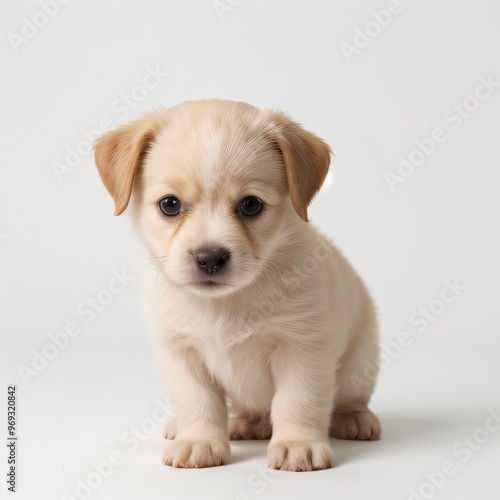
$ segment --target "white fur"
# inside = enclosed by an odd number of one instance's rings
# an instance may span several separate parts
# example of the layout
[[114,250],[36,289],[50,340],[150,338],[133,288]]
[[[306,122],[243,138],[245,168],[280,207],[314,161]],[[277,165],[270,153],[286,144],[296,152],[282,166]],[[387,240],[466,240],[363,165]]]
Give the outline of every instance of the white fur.
[[[228,463],[230,438],[271,438],[267,462],[273,468],[297,471],[328,468],[334,463],[328,440],[329,433],[343,438],[378,439],[381,430],[377,420],[367,407],[375,381],[362,378],[366,361],[375,364],[378,356],[376,322],[371,300],[355,271],[332,244],[299,215],[289,190],[292,181],[285,155],[269,139],[286,118],[239,103],[223,101],[206,101],[182,104],[155,117],[155,133],[135,178],[132,196],[133,218],[151,255],[144,272],[143,307],[154,349],[177,418],[167,428],[166,437],[174,440],[164,453],[164,463],[179,467],[201,467]],[[193,250],[207,244],[226,247],[232,252],[223,284],[209,289],[194,284],[199,272],[193,262]],[[250,221],[234,215],[240,199],[251,194],[265,201],[263,212]],[[164,217],[157,208],[160,198],[175,194],[188,209],[181,219]],[[106,184],[106,160],[97,161]],[[308,179],[307,158],[299,158],[305,163],[304,182]],[[301,129],[297,127],[293,140],[300,140]],[[96,145],[104,150],[106,142]]]

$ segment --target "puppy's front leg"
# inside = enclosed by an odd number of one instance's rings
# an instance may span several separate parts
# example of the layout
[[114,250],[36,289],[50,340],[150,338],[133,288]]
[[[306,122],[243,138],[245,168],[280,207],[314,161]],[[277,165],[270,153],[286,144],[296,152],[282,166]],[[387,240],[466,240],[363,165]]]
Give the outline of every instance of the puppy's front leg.
[[230,449],[227,431],[227,408],[222,390],[209,375],[198,355],[195,351],[187,348],[170,348],[164,345],[155,346],[157,360],[166,384],[169,397],[172,407],[176,414],[176,433],[174,441],[168,446],[163,455],[163,462],[167,465],[184,468],[217,466],[228,462],[230,454]]
[[271,415],[273,424],[272,437],[268,451],[268,464],[270,468],[292,471],[308,471],[333,467],[333,456],[328,439],[328,430],[332,412],[335,382],[333,357],[326,352],[302,346],[282,346],[275,352],[271,361],[271,367],[276,391],[273,399]]

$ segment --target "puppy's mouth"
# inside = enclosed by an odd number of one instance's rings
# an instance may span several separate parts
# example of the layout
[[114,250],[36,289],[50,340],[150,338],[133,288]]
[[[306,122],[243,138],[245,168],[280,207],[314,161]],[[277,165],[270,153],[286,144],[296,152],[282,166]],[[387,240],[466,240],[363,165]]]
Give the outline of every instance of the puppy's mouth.
[[218,281],[211,279],[207,279],[205,280],[197,281],[193,283],[196,286],[202,288],[213,288],[222,287],[227,285],[227,283]]
[[236,290],[236,288],[232,285],[226,281],[219,280],[213,279],[208,279],[198,280],[191,282],[190,287],[192,292],[199,295],[207,297],[219,297],[224,296]]

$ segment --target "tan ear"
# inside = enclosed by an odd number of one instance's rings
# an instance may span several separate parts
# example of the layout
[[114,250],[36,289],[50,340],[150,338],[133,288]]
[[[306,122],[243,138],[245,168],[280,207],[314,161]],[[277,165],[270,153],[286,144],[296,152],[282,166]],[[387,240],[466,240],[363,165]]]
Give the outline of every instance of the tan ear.
[[159,131],[158,115],[150,114],[143,118],[105,134],[95,142],[95,161],[102,181],[115,202],[115,215],[120,215],[127,207],[131,196],[134,177],[148,147]]
[[307,221],[307,208],[315,195],[321,187],[328,172],[330,161],[330,148],[322,139],[307,131],[282,113],[273,114],[275,129],[273,138],[278,145],[283,155],[289,189],[293,205],[297,213],[303,220]]

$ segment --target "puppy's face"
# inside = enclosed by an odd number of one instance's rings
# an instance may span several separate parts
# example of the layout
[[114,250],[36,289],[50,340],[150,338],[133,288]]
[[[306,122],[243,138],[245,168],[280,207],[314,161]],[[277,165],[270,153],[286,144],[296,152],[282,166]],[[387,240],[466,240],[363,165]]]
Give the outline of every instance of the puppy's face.
[[295,218],[296,214],[289,200],[284,166],[280,151],[264,135],[256,133],[254,125],[238,115],[219,121],[210,113],[183,113],[173,117],[168,128],[161,132],[151,145],[134,187],[134,205],[139,227],[150,249],[169,280],[203,294],[222,295],[243,287],[255,278],[272,252],[282,224],[291,216]]
[[276,257],[279,248],[286,246],[282,231],[307,219],[307,205],[322,183],[329,165],[329,149],[323,142],[280,114],[263,112],[247,104],[216,100],[184,103],[165,112],[147,116],[141,121],[104,136],[96,145],[96,161],[104,182],[115,199],[118,214],[126,207],[132,191],[134,217],[144,240],[168,281],[181,285],[198,294],[220,296],[232,293],[245,287],[255,279],[270,260]]

